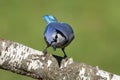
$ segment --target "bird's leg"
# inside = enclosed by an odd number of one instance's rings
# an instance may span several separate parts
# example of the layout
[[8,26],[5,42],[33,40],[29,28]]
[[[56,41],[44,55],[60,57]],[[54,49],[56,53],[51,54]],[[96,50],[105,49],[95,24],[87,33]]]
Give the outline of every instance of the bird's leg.
[[67,57],[66,53],[65,52],[65,48],[62,48],[63,54],[64,52],[64,57],[62,58],[66,59]]
[[43,52],[45,56],[47,52],[47,48],[50,46],[47,45],[43,51]]

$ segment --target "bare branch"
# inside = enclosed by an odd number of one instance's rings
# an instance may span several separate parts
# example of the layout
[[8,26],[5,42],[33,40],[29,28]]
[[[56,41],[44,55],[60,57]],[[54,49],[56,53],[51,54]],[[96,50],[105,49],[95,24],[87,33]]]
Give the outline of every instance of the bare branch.
[[0,39],[0,69],[4,69],[16,73],[27,76],[31,77],[35,79],[44,80],[120,80],[120,76],[114,74],[101,70],[97,67],[93,67],[89,65],[83,64],[85,63],[80,63],[74,62],[72,58],[67,59],[63,59],[62,57],[54,55],[52,55],[48,53],[45,56],[44,53],[41,51],[35,50],[33,49],[18,43],[12,41]]

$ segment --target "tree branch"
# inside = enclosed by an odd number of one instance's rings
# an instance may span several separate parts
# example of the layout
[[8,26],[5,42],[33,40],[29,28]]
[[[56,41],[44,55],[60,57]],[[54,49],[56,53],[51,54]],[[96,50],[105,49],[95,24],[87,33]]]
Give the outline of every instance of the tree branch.
[[74,62],[72,58],[67,59],[63,59],[62,57],[54,55],[52,55],[48,53],[45,56],[44,53],[41,51],[35,50],[33,49],[18,43],[12,41],[0,39],[0,69],[4,69],[16,73],[27,76],[31,77],[35,79],[44,80],[120,80],[120,76],[114,74],[101,70],[97,67],[93,67],[84,63],[80,63]]

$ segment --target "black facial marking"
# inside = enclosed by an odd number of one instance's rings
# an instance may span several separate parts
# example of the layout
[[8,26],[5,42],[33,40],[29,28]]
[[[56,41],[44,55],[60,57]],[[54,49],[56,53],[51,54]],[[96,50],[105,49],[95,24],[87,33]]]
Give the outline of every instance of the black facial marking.
[[56,35],[55,38],[56,39],[59,37]]
[[68,41],[66,37],[61,31],[57,30],[56,31],[56,32],[63,36],[66,40],[65,40],[64,44],[68,43]]
[[66,39],[66,37],[61,31],[57,30],[55,31],[61,35]]
[[56,34],[54,40],[53,38],[54,42],[58,42],[57,41],[58,36]]

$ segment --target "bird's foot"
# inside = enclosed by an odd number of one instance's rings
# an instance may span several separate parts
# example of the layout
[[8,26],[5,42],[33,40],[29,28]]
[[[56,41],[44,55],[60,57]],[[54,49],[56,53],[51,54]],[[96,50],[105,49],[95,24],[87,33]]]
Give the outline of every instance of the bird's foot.
[[66,56],[65,54],[63,58],[66,62],[68,59],[67,54]]
[[44,53],[44,57],[47,53],[47,50],[45,48],[42,52]]

